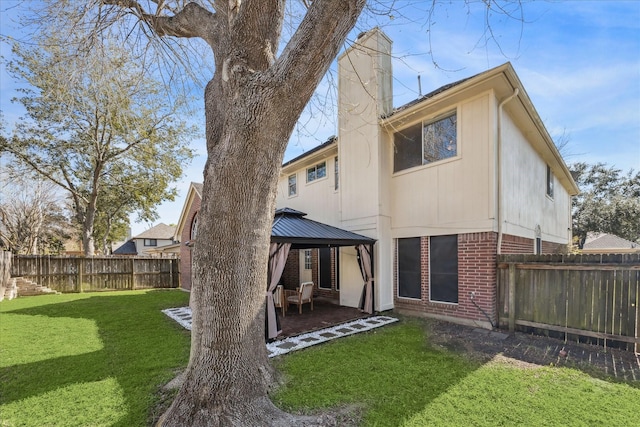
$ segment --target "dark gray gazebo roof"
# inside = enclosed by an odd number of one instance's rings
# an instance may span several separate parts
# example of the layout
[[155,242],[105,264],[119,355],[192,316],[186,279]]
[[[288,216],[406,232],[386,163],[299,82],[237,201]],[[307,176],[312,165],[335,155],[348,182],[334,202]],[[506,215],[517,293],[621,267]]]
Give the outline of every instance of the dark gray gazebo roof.
[[369,245],[373,245],[376,240],[365,236],[305,218],[306,214],[296,210],[288,208],[284,208],[276,210],[272,227],[271,242],[280,243],[292,243],[292,249],[347,246],[353,246],[361,244]]

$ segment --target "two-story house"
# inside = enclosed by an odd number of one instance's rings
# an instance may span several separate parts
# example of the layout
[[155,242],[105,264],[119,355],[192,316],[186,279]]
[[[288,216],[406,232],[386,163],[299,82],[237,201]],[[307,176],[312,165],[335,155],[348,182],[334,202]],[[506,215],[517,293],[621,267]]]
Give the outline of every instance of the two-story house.
[[[312,219],[373,238],[377,241],[373,252],[375,309],[381,311],[394,308],[424,315],[487,327],[496,321],[496,255],[502,253],[545,253],[564,252],[571,241],[571,196],[579,192],[564,162],[510,63],[442,87],[399,108],[392,108],[391,42],[378,28],[363,34],[339,59],[338,136],[283,165],[277,196],[277,208],[289,207],[306,213]],[[363,284],[352,248],[291,250],[283,279],[289,286],[312,278],[319,292],[340,301],[340,305],[358,306]]]

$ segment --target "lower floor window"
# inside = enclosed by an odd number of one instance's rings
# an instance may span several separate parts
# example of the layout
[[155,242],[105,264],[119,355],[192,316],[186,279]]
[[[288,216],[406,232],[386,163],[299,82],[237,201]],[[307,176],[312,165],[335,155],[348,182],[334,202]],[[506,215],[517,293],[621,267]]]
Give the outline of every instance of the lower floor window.
[[408,298],[421,299],[421,252],[420,237],[414,238],[401,238],[397,239],[397,257],[398,269],[397,273],[398,289],[398,296]]
[[457,235],[447,235],[445,236],[434,236],[430,237],[429,255],[430,263],[430,301],[454,303],[458,303],[458,250]]

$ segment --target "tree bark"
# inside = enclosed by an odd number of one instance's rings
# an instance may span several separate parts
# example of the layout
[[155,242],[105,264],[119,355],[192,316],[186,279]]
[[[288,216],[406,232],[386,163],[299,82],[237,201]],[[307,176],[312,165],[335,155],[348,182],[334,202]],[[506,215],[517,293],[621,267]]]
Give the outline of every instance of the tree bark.
[[[284,152],[296,121],[363,8],[364,0],[318,0],[312,3],[305,19],[280,58],[274,60],[283,14],[284,2],[237,2],[238,11],[224,2],[217,3],[216,17],[230,23],[227,31],[210,37],[216,60],[216,73],[205,89],[205,103],[208,157],[206,165],[197,241],[193,249],[194,263],[191,305],[193,316],[190,360],[182,387],[171,406],[157,424],[166,426],[247,426],[328,425],[329,420],[294,416],[283,412],[272,404],[267,395],[274,373],[268,361],[264,338],[264,316],[268,253],[277,184]],[[179,30],[191,34],[198,32],[183,24]]]

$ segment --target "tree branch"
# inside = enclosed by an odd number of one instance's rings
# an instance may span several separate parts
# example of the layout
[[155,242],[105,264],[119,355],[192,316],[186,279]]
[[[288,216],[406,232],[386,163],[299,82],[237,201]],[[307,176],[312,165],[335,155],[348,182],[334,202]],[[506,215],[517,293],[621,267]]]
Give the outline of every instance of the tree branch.
[[[209,11],[196,3],[189,3],[180,11],[171,16],[159,16],[156,14],[151,14],[144,10],[138,1],[132,0],[103,0],[103,4],[117,6],[130,9],[137,17],[148,24],[155,31],[158,36],[170,36],[188,38],[195,37],[199,37],[210,43],[218,37],[218,28],[216,14]],[[162,7],[158,7],[158,12],[161,12]]]

